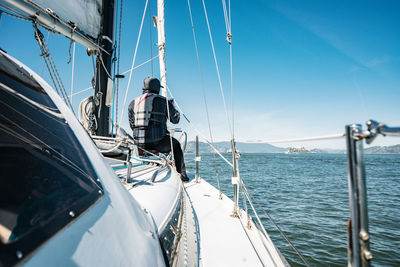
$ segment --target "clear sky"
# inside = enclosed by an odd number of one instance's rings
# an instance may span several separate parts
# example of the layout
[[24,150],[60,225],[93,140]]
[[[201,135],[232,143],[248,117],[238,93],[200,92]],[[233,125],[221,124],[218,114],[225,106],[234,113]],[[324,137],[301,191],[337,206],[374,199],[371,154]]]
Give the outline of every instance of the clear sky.
[[[231,1],[232,31],[235,138],[240,141],[288,139],[344,133],[345,124],[364,123],[371,118],[395,127],[400,125],[400,1],[345,1],[338,0],[310,1],[256,1]],[[170,1],[166,0],[167,82],[177,102],[194,125],[208,137],[208,128],[188,9],[187,1]],[[213,134],[215,140],[230,140],[230,135],[222,100],[201,0],[191,0],[192,9]],[[0,24],[0,47],[30,67],[49,81],[34,38],[31,24],[3,15]],[[230,117],[231,101],[229,67],[229,50],[221,1],[205,0]],[[145,1],[124,1],[121,49],[121,72],[130,68],[135,48]],[[67,64],[69,56],[69,39],[50,33],[49,46],[68,92],[71,87],[71,64]],[[89,87],[93,73],[90,59],[81,45],[76,45],[76,52],[74,92]],[[146,16],[135,66],[158,54],[156,29],[152,26],[150,18]],[[152,75],[152,64],[146,64],[133,72],[132,83],[128,92],[128,102],[140,93],[144,77]],[[280,146],[300,146],[326,148],[344,148],[344,140],[276,144]],[[400,138],[380,137],[372,145],[390,145],[400,143]],[[128,79],[127,75],[120,86],[119,111],[120,116]],[[80,100],[92,92],[87,92],[72,99],[76,110]],[[153,76],[159,76],[158,60],[153,61]],[[150,7],[151,16],[156,15],[156,2],[151,0]],[[183,121],[178,126],[189,130],[191,140],[195,135]],[[122,126],[128,129],[126,110]]]

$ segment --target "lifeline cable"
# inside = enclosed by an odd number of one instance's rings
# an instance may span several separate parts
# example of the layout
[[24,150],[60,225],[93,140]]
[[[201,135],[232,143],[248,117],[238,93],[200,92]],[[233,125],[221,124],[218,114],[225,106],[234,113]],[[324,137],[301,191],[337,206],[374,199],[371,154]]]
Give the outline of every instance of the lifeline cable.
[[[197,60],[200,77],[203,96],[206,112],[206,114],[208,125],[211,142],[214,143],[212,132],[208,108],[206,95],[204,83],[204,79],[201,67],[196,36],[194,26],[193,20],[190,3],[190,0],[188,0],[188,6],[191,24],[192,28],[192,32],[194,41],[195,49]],[[222,198],[222,194],[220,188],[220,183],[219,178],[218,167],[216,163],[215,154],[213,152],[214,168],[215,168],[218,187],[220,198]]]
[[291,139],[283,139],[267,141],[255,142],[249,142],[247,143],[263,144],[268,143],[266,144],[275,143],[284,143],[297,142],[310,141],[327,140],[336,139],[340,139],[345,137],[345,136],[344,132],[343,134],[335,134],[322,136],[310,137],[301,138]]
[[[306,266],[310,267],[310,265],[303,255],[302,254],[294,245],[289,239],[286,235],[281,229],[278,225],[273,219],[268,212],[266,212],[264,208],[260,205],[250,192],[248,192],[246,187],[244,185],[245,192],[251,204],[252,202],[251,199],[254,199],[253,200],[264,213],[269,219],[288,243],[295,251],[305,264]],[[253,206],[253,211],[255,211],[254,207]]]

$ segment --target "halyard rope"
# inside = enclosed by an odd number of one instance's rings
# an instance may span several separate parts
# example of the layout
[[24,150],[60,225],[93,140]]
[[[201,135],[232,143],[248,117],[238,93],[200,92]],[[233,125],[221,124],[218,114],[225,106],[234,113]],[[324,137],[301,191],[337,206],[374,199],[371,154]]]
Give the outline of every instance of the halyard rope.
[[[233,164],[226,159],[214,146],[197,128],[192,124],[183,111],[180,107],[176,100],[175,101],[176,106],[187,122],[188,124],[193,130],[197,132],[202,139],[207,142],[208,145],[220,156],[229,166],[233,167]],[[171,98],[174,98],[171,92],[167,86],[168,91],[171,96]]]
[[231,103],[232,115],[231,113],[232,119],[232,139],[234,139],[234,104],[233,83],[233,69],[232,42],[232,38],[231,19],[230,4],[230,0],[228,0],[229,12],[230,13],[228,13],[225,0],[222,0],[223,11],[224,13],[225,23],[227,35],[227,41],[229,45],[229,49],[230,69],[230,79],[231,99]]
[[[199,54],[198,52],[198,48],[196,36],[194,26],[193,20],[190,3],[190,0],[188,0],[188,6],[190,18],[192,29],[193,36],[197,60],[200,77],[203,96],[206,112],[207,121],[208,125],[211,142],[214,143],[213,138],[210,121],[208,108],[206,95],[204,83],[204,79],[201,67]],[[220,183],[219,178],[218,167],[216,163],[215,154],[213,153],[214,164],[214,168],[215,168],[218,187],[220,197],[222,196],[220,188]]]
[[132,68],[125,71],[126,72],[121,73],[121,75],[125,74],[131,71],[132,70],[134,70],[148,63],[153,61],[154,60],[160,56],[158,55],[155,56],[144,62]]
[[64,98],[65,103],[69,106],[72,112],[74,113],[74,111],[71,102],[70,102],[66,91],[56,67],[50,52],[44,39],[43,35],[37,27],[37,26],[34,22],[33,25],[35,34],[35,38],[37,42],[42,54],[41,54],[44,60],[50,76],[57,91],[60,95],[60,96]]
[[219,85],[222,98],[226,115],[228,123],[228,126],[230,130],[231,136],[233,139],[233,135],[232,128],[230,122],[229,116],[225,99],[223,88],[220,75],[218,63],[216,56],[213,40],[212,36],[206,8],[205,2],[206,1],[202,0],[204,11],[208,29],[209,35],[213,53],[214,59],[215,64],[218,77]]
[[[117,74],[120,74],[120,56],[121,40],[122,22],[123,0],[121,0],[120,9],[119,24],[118,39],[117,58]],[[116,81],[115,103],[115,120],[118,120],[118,111],[119,93],[119,78],[117,78]]]
[[[158,55],[134,67],[132,70],[134,70],[144,65],[157,58],[158,58]],[[90,86],[90,87],[83,89],[80,91],[73,93],[72,96],[74,96],[82,93],[91,89],[93,89],[93,86]],[[130,69],[126,71],[122,73],[121,74],[121,75],[125,74],[131,71],[131,69]]]
[[75,61],[75,47],[76,43],[74,41],[73,48],[72,62],[71,79],[71,89],[70,100],[72,106],[73,87],[74,87],[74,77]]
[[137,41],[136,45],[132,62],[131,67],[129,78],[127,86],[125,93],[123,105],[120,119],[117,124],[117,133],[119,129],[124,116],[124,113],[126,105],[127,98],[131,81],[133,68],[136,58],[138,48],[139,44],[145,16],[147,8],[148,2],[148,0],[146,0],[146,1],[143,14],[142,17],[140,28],[138,35]]

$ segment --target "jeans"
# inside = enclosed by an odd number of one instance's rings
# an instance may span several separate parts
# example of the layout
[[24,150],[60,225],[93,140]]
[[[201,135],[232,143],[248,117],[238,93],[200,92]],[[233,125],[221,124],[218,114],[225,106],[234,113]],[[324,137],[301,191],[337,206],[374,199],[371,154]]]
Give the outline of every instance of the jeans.
[[173,153],[177,172],[181,174],[182,176],[186,177],[186,169],[184,161],[184,158],[180,143],[179,141],[172,137],[172,138],[168,135],[166,135],[163,139],[157,142],[151,143],[146,143],[143,148],[149,150],[155,150],[161,153],[167,153],[171,152],[171,142],[170,138],[172,139],[173,149]]

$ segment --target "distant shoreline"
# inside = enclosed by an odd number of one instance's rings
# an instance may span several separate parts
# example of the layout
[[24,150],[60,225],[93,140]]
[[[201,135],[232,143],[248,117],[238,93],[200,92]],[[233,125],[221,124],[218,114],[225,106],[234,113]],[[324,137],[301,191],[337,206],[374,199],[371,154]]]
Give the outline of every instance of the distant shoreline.
[[[259,144],[253,143],[245,143],[237,142],[236,147],[240,152],[241,154],[254,153],[260,153],[265,154],[278,153],[283,154],[288,151],[291,147],[285,148],[277,147],[269,144],[263,143]],[[364,154],[383,154],[400,154],[400,144],[396,145],[390,146],[376,146],[364,148]],[[310,149],[311,154],[345,154],[347,150],[341,149]],[[216,142],[212,144],[220,153],[229,154],[225,152],[231,148],[231,143],[226,141],[224,142]],[[203,154],[206,153],[213,153],[213,149],[206,143],[202,142],[199,142],[199,152]],[[194,141],[187,142],[187,151],[194,153],[196,148],[196,145]]]
[[[344,150],[343,153],[335,152],[328,152],[308,153],[289,153],[289,154],[282,152],[240,152],[240,154],[273,154],[292,155],[319,155],[321,154],[326,155],[324,154],[343,155],[347,153]],[[400,153],[366,153],[364,152],[365,155],[400,155]],[[200,154],[211,154],[214,152],[210,151],[206,151],[208,152],[200,152]],[[193,151],[186,151],[185,154],[195,154],[195,152]],[[231,155],[231,153],[221,152],[220,151],[221,154],[226,155]]]

